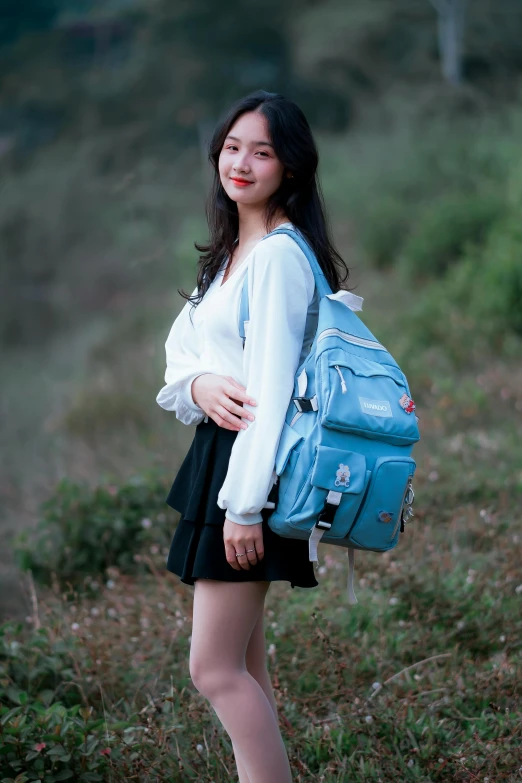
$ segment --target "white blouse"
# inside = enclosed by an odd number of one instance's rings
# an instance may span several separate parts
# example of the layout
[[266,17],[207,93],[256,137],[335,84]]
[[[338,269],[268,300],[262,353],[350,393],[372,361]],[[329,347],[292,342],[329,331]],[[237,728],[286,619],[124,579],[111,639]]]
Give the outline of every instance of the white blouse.
[[[155,399],[162,408],[175,412],[177,418],[185,424],[197,424],[208,418],[191,396],[191,384],[198,375],[209,373],[232,376],[245,387],[248,395],[258,403],[254,406],[244,403],[243,407],[255,416],[254,422],[245,420],[248,428],[239,430],[233,444],[226,477],[218,495],[217,504],[231,521],[247,525],[261,522],[264,507],[275,479],[274,465],[280,436],[293,391],[295,372],[309,350],[317,327],[318,301],[313,274],[306,256],[293,239],[280,233],[258,242],[228,279],[221,285],[226,266],[225,261],[201,301],[195,308],[187,301],[171,328],[165,345],[166,359],[165,385]],[[238,329],[238,312],[243,281],[247,268],[250,310],[244,350]]]

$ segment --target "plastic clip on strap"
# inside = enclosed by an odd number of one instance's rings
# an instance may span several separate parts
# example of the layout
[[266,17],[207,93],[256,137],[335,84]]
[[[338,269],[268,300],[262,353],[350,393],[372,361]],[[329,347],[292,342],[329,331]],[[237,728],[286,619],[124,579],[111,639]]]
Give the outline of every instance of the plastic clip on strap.
[[314,411],[318,410],[317,396],[314,395],[312,398],[300,397],[293,398],[293,401],[298,411],[298,412],[302,413]]
[[309,561],[318,561],[317,546],[325,532],[330,530],[338,507],[342,497],[342,492],[329,491],[323,508],[318,517],[317,521],[313,527],[309,539]]

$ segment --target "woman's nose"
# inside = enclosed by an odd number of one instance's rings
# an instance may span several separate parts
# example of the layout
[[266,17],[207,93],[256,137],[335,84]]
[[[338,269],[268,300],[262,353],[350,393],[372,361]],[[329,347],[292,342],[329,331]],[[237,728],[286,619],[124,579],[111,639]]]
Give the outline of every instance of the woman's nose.
[[249,166],[247,156],[247,154],[245,154],[236,158],[233,168],[238,171],[249,171]]

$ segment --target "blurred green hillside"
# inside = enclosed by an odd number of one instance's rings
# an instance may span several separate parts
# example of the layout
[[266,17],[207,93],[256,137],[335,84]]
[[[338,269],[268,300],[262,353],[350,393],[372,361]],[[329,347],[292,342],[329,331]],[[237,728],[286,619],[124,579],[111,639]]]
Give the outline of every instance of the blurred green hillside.
[[153,400],[163,378],[163,338],[182,303],[176,288],[192,289],[197,255],[192,243],[205,239],[204,200],[209,173],[205,145],[214,122],[231,100],[259,86],[287,94],[302,105],[319,139],[322,158],[321,175],[336,240],[366,301],[364,317],[377,333],[387,330],[389,346],[406,367],[419,399],[432,388],[434,375],[450,381],[458,370],[470,372],[490,355],[511,362],[520,355],[522,282],[520,211],[522,194],[521,113],[517,105],[522,85],[522,7],[519,2],[479,0],[467,6],[458,31],[457,79],[448,77],[444,44],[450,18],[440,8],[464,8],[462,1],[376,0],[371,3],[236,0],[223,6],[206,1],[147,4],[139,0],[4,2],[0,40],[0,337],[3,356],[1,490],[4,497],[2,531],[34,524],[40,503],[62,476],[96,482],[107,475],[122,478],[156,464],[173,473],[191,434],[158,409]]
[[291,591],[276,582],[267,601],[269,665],[297,783],[517,781],[520,777],[520,653],[522,577],[519,549],[522,490],[522,5],[519,0],[248,0],[217,4],[212,0],[0,0],[0,341],[2,360],[0,403],[0,618],[18,618],[0,630],[0,779],[62,780],[231,780],[232,754],[228,739],[191,684],[187,669],[192,593],[164,570],[164,558],[177,520],[162,500],[194,433],[154,403],[164,373],[164,340],[183,302],[176,289],[193,290],[197,258],[194,242],[206,240],[204,202],[209,176],[205,145],[216,119],[232,100],[260,87],[293,97],[308,115],[321,149],[321,180],[336,242],[351,270],[350,282],[365,299],[363,318],[406,370],[417,405],[423,438],[416,448],[416,515],[396,551],[357,558],[358,608],[344,606],[345,560],[338,548],[322,546],[318,591]]

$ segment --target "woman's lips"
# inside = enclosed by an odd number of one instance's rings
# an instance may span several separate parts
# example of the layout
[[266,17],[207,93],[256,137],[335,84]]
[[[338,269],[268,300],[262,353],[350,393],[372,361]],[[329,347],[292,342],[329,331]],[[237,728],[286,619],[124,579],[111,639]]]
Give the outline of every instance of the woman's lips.
[[235,185],[240,187],[244,187],[248,185],[253,184],[251,181],[245,180],[238,178],[230,178],[231,180]]

